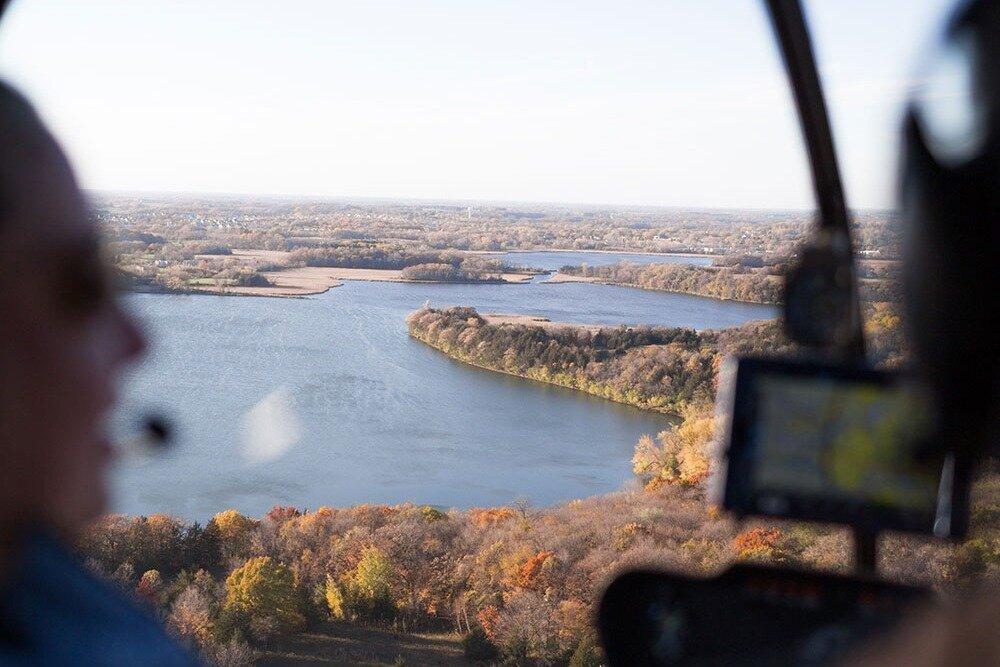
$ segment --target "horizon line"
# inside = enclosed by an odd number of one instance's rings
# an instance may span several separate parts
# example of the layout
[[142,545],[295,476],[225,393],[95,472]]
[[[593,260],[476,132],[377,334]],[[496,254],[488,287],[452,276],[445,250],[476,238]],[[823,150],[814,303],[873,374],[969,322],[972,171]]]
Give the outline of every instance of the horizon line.
[[[295,200],[341,202],[395,203],[405,204],[410,203],[493,206],[506,205],[563,207],[589,207],[625,210],[670,210],[674,211],[730,213],[735,212],[787,213],[818,213],[818,207],[777,206],[773,207],[746,206],[742,207],[664,204],[632,204],[597,202],[583,202],[472,198],[423,197],[358,195],[316,195],[277,193],[217,192],[179,190],[125,190],[97,188],[81,188],[87,195],[110,196],[143,196],[218,199],[266,199],[291,201]],[[869,213],[891,213],[896,209],[885,207],[852,207],[849,211]]]

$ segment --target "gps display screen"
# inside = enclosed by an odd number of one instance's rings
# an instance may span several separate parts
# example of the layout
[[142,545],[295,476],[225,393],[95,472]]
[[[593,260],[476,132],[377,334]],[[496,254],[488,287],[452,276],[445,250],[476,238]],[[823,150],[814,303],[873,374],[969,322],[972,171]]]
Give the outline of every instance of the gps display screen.
[[753,431],[755,458],[754,485],[758,491],[856,502],[908,510],[932,511],[936,502],[940,475],[916,462],[913,453],[914,444],[924,425],[923,412],[911,392],[897,384],[884,385],[823,377],[761,375],[756,379],[757,417]]

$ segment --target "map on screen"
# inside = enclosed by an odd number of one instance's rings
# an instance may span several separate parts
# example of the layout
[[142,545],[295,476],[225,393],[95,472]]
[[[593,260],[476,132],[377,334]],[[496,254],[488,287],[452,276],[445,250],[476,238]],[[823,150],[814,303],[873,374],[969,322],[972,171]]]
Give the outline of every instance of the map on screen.
[[913,462],[911,451],[924,422],[913,396],[903,389],[866,383],[848,383],[810,378],[764,376],[758,379],[759,411],[755,436],[758,465],[755,482],[757,488],[781,493],[821,497],[916,510],[931,510],[935,507],[939,475]]

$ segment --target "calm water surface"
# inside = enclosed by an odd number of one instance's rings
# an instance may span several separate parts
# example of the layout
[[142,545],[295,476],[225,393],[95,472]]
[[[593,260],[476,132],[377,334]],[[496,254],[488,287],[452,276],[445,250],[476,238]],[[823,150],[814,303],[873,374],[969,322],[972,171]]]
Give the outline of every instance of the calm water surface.
[[554,271],[568,265],[576,266],[584,263],[593,266],[606,265],[626,261],[634,264],[679,263],[707,266],[712,262],[712,257],[655,253],[613,253],[578,251],[530,251],[526,252],[511,252],[498,255],[512,265],[543,269]]
[[501,286],[408,284],[353,282],[313,298],[291,299],[135,294],[128,301],[144,322],[153,341],[150,357],[127,378],[123,415],[139,409],[163,409],[175,417],[179,442],[169,453],[153,460],[124,460],[116,475],[117,509],[129,513],[168,512],[199,520],[230,506],[256,516],[278,503],[310,508],[370,502],[414,502],[463,507],[509,503],[520,498],[544,505],[620,488],[630,477],[630,456],[638,436],[664,429],[665,418],[575,392],[467,367],[407,337],[404,317],[428,300],[434,306],[471,305],[483,312],[518,312],[575,322],[680,325],[701,328],[730,326],[775,315],[769,307],[587,284]]

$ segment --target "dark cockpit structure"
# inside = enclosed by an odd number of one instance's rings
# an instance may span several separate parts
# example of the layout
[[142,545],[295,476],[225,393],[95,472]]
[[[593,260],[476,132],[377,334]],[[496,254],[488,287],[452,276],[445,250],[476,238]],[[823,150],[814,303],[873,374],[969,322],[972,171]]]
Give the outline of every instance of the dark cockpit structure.
[[[881,371],[866,364],[850,225],[822,91],[801,6],[797,0],[771,0],[766,3],[794,94],[811,165],[818,211],[813,237],[804,243],[786,283],[784,321],[787,334],[806,351],[798,358],[746,358],[733,361],[718,407],[725,433],[714,488],[715,502],[738,517],[755,516],[839,524],[852,529],[855,546],[855,573],[843,575],[741,563],[712,578],[695,578],[651,571],[625,573],[607,588],[600,609],[600,628],[611,665],[822,665],[839,663],[872,639],[890,631],[912,609],[935,604],[931,591],[884,581],[878,577],[878,542],[882,531],[901,531],[944,539],[960,539],[968,530],[969,484],[976,466],[997,451],[998,353],[990,323],[997,317],[998,251],[997,225],[1000,146],[998,63],[1000,59],[1000,4],[993,2],[963,3],[946,28],[926,82],[911,102],[904,125],[900,196],[908,243],[905,261],[908,322],[915,349],[915,363],[910,371]],[[959,256],[962,247],[977,247],[975,261]]]

